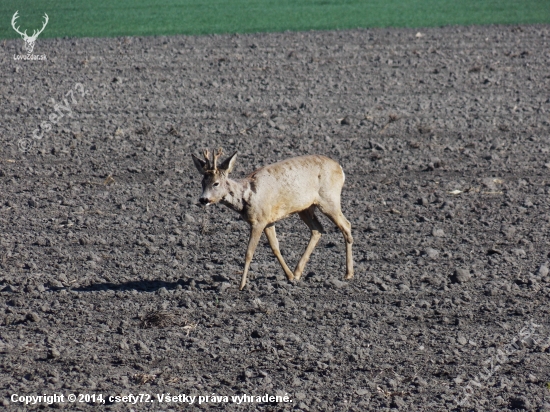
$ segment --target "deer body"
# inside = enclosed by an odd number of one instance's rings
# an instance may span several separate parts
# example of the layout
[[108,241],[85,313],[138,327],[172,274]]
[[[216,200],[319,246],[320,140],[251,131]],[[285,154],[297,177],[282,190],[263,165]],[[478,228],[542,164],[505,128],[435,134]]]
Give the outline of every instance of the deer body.
[[[203,175],[203,191],[200,202],[207,205],[219,202],[238,212],[250,225],[250,236],[245,259],[245,266],[241,281],[240,290],[244,288],[251,260],[262,232],[264,232],[275,255],[279,261],[289,280],[299,280],[308,259],[324,231],[314,212],[317,207],[341,229],[346,242],[346,260],[347,268],[346,279],[353,278],[353,270],[351,225],[341,212],[340,197],[345,178],[342,168],[338,163],[324,156],[316,155],[302,156],[289,159],[260,168],[242,179],[236,180],[229,179],[228,175],[234,165],[236,153],[231,156],[217,168],[215,156],[213,169],[206,152],[207,163],[193,156],[196,167]],[[311,237],[308,245],[294,272],[290,271],[280,252],[274,223],[296,212],[311,230]]]

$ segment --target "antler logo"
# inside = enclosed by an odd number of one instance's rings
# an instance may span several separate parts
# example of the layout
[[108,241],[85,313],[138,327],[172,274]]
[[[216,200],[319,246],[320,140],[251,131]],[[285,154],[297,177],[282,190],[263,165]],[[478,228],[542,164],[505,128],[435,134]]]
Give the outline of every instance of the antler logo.
[[44,20],[42,28],[39,30],[33,30],[32,36],[27,36],[27,30],[21,32],[18,27],[15,26],[18,15],[18,11],[16,11],[13,16],[11,21],[13,29],[22,37],[25,42],[25,48],[28,55],[32,54],[37,37],[40,35],[45,28],[49,20],[48,14],[44,13]]

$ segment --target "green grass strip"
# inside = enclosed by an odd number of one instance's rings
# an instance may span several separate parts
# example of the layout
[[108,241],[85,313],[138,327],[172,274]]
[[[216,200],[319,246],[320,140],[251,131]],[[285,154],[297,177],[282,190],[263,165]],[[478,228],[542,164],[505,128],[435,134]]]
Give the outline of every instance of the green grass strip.
[[550,23],[550,0],[289,0],[86,0],[1,0],[0,5],[0,38],[20,38],[11,27],[11,19],[14,12],[19,10],[21,31],[27,30],[27,34],[40,27],[43,13],[48,13],[50,20],[41,37],[98,37],[228,33],[271,32],[386,27],[427,27],[453,25],[517,24]]

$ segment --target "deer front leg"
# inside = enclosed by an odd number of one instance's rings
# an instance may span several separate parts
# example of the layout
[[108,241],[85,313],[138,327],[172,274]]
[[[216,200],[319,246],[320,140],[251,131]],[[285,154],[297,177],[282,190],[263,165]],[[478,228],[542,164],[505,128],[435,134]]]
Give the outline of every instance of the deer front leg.
[[301,277],[306,264],[323,233],[325,233],[322,225],[316,217],[314,213],[315,207],[314,205],[307,210],[298,213],[300,217],[311,230],[311,235],[310,240],[303,255],[297,265],[294,272],[295,279],[299,280]]
[[275,225],[271,224],[264,229],[264,233],[265,233],[270,245],[273,252],[276,257],[281,265],[287,277],[290,281],[294,280],[294,276],[284,260],[280,252],[278,240],[276,236]]
[[261,225],[256,225],[251,227],[250,236],[247,250],[245,258],[245,265],[242,277],[240,287],[240,291],[246,286],[247,275],[251,261],[260,238],[263,228]]

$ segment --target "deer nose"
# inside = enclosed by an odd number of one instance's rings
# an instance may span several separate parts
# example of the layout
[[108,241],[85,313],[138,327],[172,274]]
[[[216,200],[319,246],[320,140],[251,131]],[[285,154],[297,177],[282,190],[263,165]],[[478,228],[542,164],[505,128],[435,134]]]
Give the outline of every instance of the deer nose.
[[200,203],[203,204],[207,204],[209,203],[209,199],[204,197],[201,197],[199,200]]

